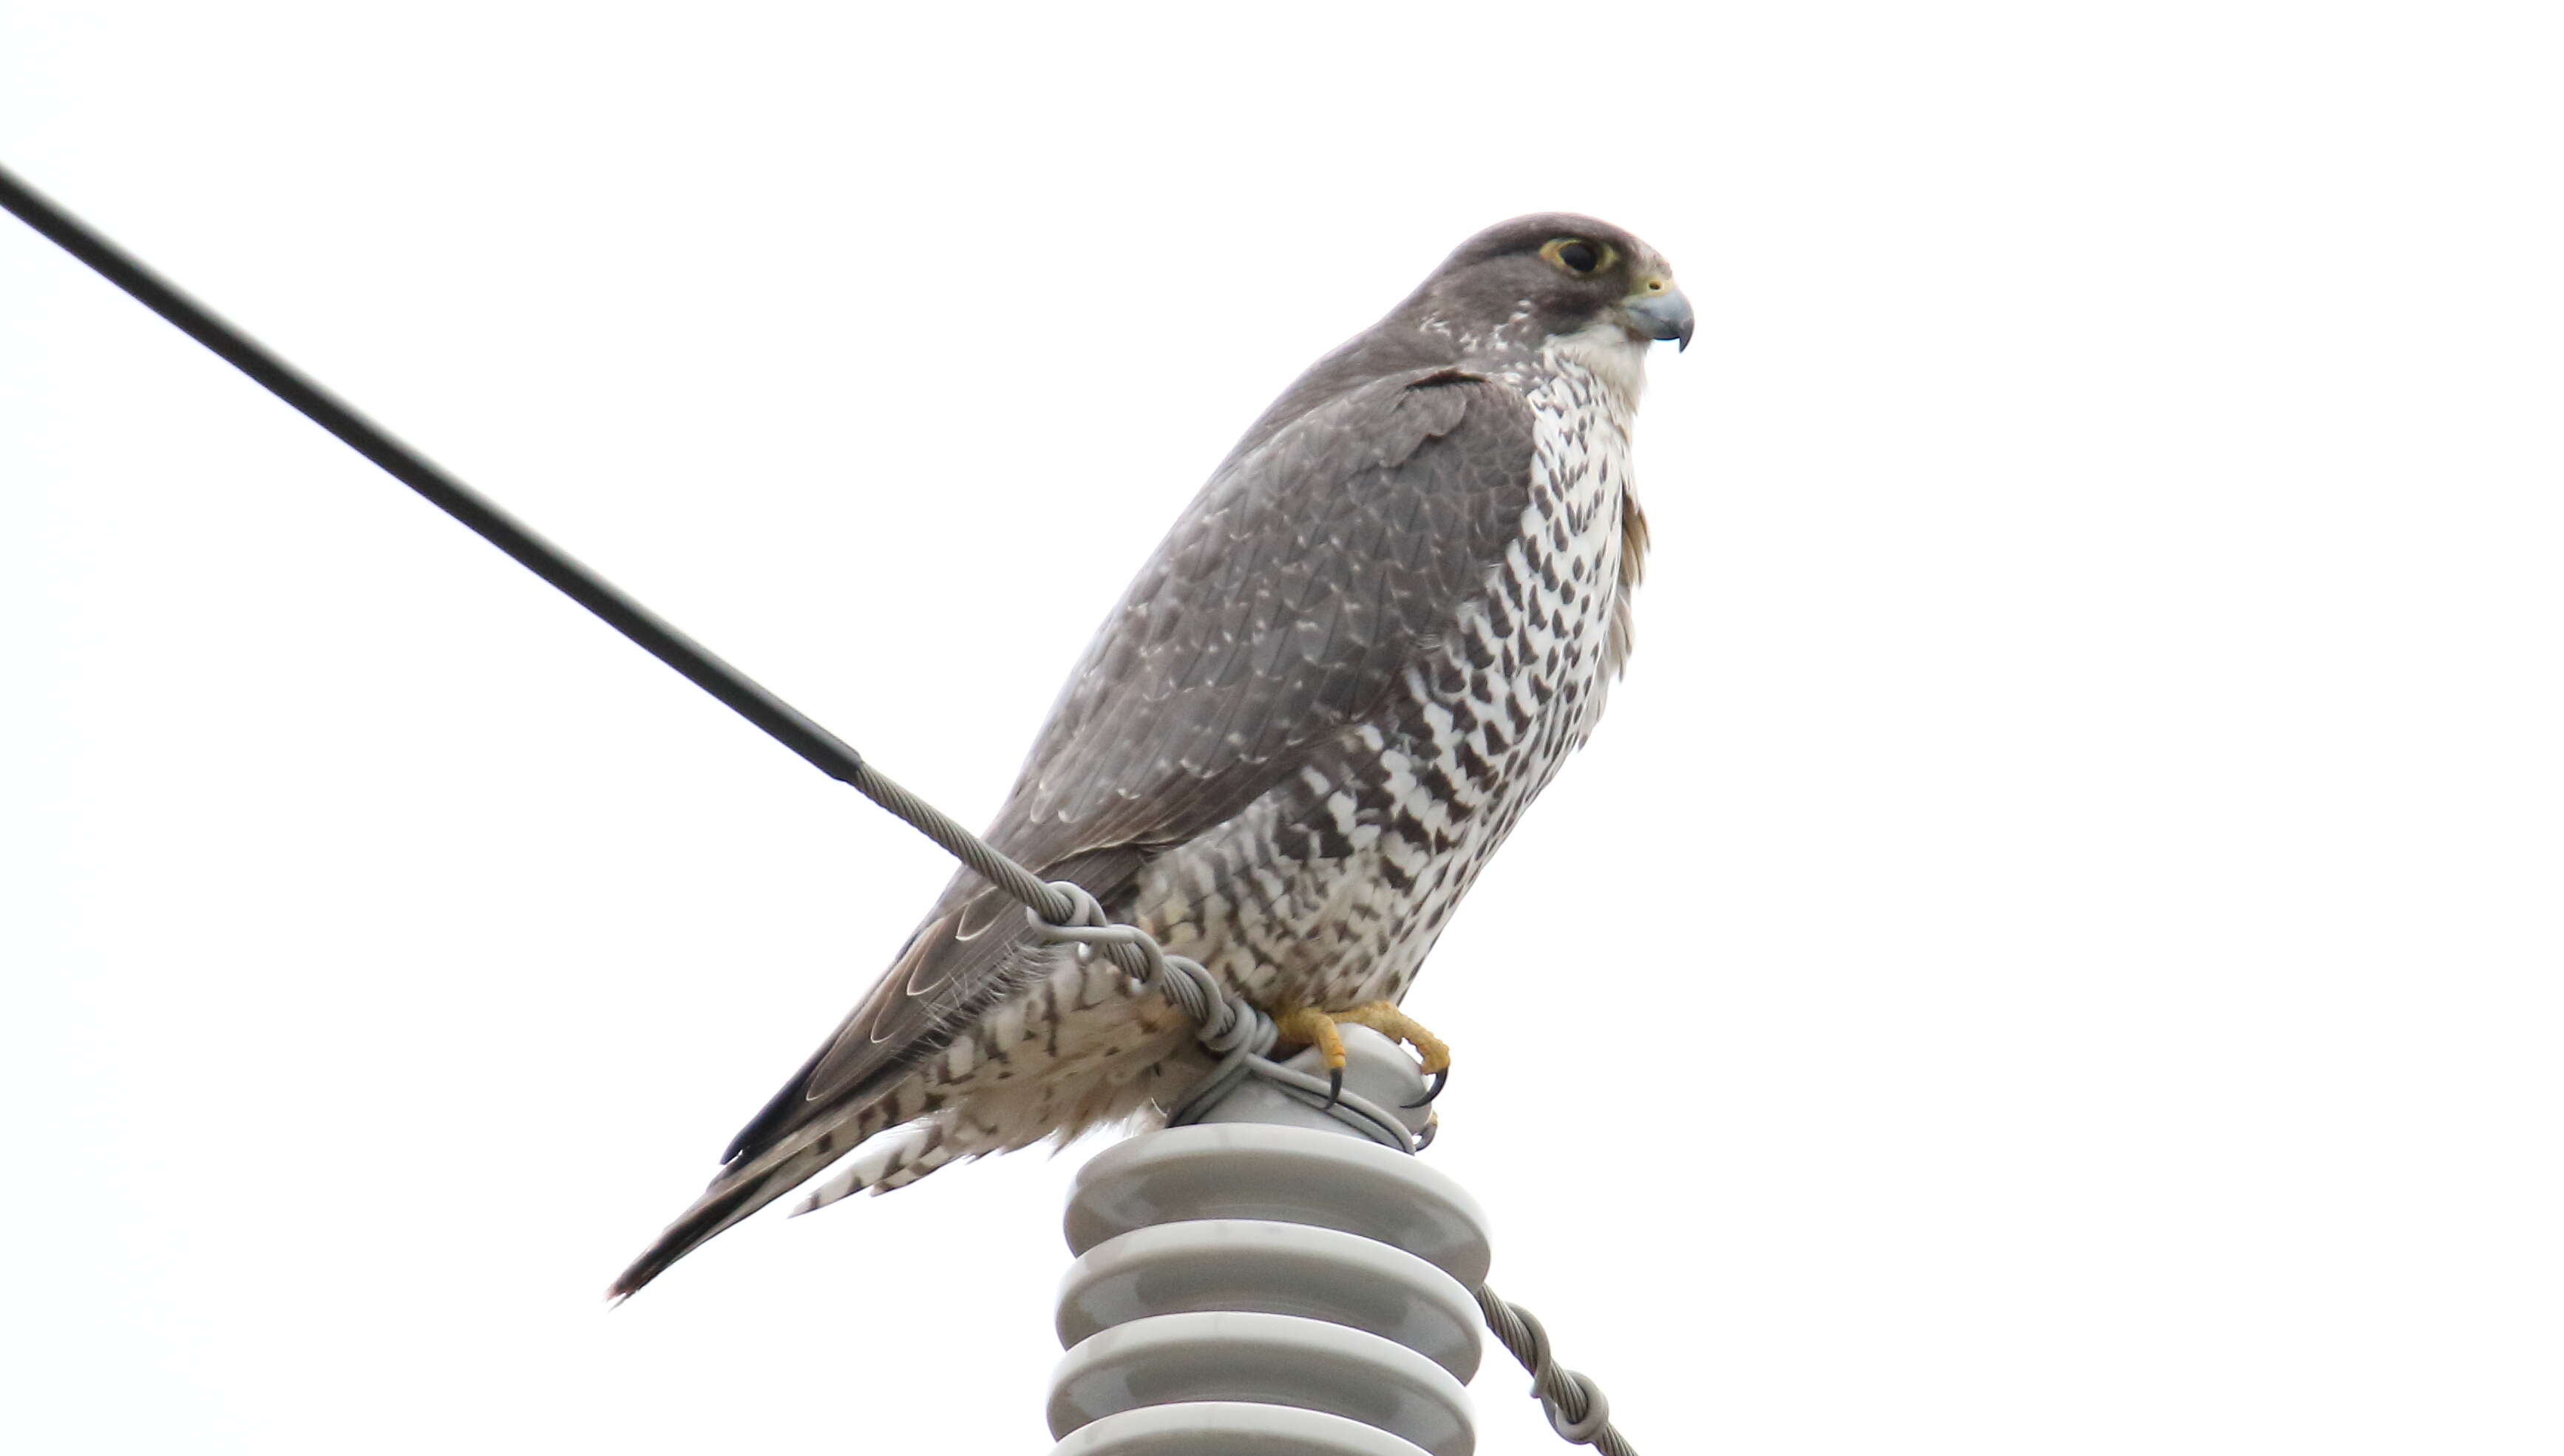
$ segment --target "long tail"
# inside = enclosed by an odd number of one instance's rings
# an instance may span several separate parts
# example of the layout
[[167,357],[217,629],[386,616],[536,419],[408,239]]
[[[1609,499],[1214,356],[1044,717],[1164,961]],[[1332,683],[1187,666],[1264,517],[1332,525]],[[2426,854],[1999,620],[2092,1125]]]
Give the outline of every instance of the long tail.
[[666,1228],[654,1243],[615,1279],[607,1294],[616,1303],[631,1296],[697,1247],[808,1180],[882,1129],[882,1107],[872,1103],[853,1105],[802,1127],[769,1146],[724,1169],[698,1200]]

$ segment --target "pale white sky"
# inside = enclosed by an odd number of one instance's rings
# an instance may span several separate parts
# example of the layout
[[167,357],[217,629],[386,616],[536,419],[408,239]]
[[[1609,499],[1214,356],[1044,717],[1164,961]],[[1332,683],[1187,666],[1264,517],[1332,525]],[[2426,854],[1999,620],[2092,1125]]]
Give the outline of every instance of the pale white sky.
[[[1602,732],[1501,855],[1409,1001],[1460,1053],[1435,1160],[1497,1220],[1497,1287],[1537,1308],[1649,1452],[2552,1452],[2559,1444],[2564,741],[2558,36],[2551,6],[2216,3],[1194,9],[14,3],[0,17],[0,157],[965,819],[986,815],[1091,626],[1231,438],[1310,357],[1369,322],[1475,227],[1541,207],[1600,212],[1672,257],[1702,318],[1690,353],[1658,352],[1638,463],[1657,541],[1632,670]],[[2,773],[0,1446],[43,1452],[1039,1450],[1065,1157],[1013,1156],[799,1222],[755,1220],[610,1315],[598,1294],[892,951],[948,868],[924,842],[802,765],[14,223],[0,227],[0,611],[12,625]],[[1560,1451],[1496,1354],[1477,1386],[1487,1456]]]

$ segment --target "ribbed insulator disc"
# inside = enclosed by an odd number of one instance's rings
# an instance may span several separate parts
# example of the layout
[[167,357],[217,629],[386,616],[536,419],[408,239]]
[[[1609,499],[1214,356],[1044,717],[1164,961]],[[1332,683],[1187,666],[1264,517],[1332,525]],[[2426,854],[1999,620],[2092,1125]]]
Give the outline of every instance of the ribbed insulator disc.
[[1337,1229],[1409,1251],[1471,1288],[1485,1280],[1492,1260],[1486,1221],[1474,1199],[1453,1180],[1414,1157],[1360,1140],[1310,1130],[1249,1124],[1183,1126],[1128,1141],[1101,1152],[1081,1168],[1069,1197],[1065,1231],[1071,1251],[1082,1255],[1103,1242],[1140,1227],[1196,1219],[1254,1219]]
[[1458,1380],[1436,1363],[1386,1339],[1337,1325],[1271,1314],[1196,1313],[1152,1317],[1103,1331],[1064,1355],[1053,1376],[1048,1418],[1056,1438],[1123,1411],[1192,1402],[1242,1402],[1328,1412],[1387,1431],[1435,1456],[1471,1456],[1474,1446],[1468,1399]]
[[1101,1419],[1078,1430],[1055,1447],[1050,1456],[1425,1456],[1419,1447],[1379,1430],[1332,1414],[1297,1408],[1224,1402],[1201,1402],[1140,1408]]
[[1062,1280],[1057,1327],[1063,1348],[1071,1348],[1103,1330],[1157,1315],[1217,1311],[1278,1314],[1323,1321],[1379,1335],[1427,1356],[1464,1382],[1474,1375],[1481,1357],[1483,1322],[1474,1300],[1452,1277],[1404,1251],[1333,1229],[1265,1221],[1200,1220],[1138,1229],[1101,1243],[1075,1262]]

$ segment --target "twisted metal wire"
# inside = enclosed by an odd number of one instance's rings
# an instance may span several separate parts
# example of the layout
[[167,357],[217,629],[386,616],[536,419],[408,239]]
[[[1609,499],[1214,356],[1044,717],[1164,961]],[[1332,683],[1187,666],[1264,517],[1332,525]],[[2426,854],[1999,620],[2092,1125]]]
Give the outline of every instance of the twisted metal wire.
[[1635,1448],[1609,1423],[1607,1397],[1590,1377],[1553,1361],[1547,1330],[1529,1310],[1506,1301],[1483,1283],[1471,1291],[1488,1328],[1533,1377],[1531,1394],[1540,1401],[1553,1430],[1567,1443],[1589,1445],[1608,1456],[1635,1456]]
[[1191,958],[1170,954],[1141,928],[1109,922],[1091,894],[1070,881],[1046,886],[1077,907],[1068,924],[1053,923],[1029,906],[1025,908],[1035,936],[1047,942],[1075,944],[1082,955],[1101,949],[1136,981],[1166,996],[1195,1023],[1197,1039],[1219,1059],[1209,1074],[1168,1116],[1169,1127],[1195,1123],[1244,1079],[1252,1076],[1329,1115],[1368,1138],[1405,1153],[1415,1151],[1415,1142],[1394,1115],[1364,1098],[1282,1064],[1269,1055],[1279,1036],[1269,1015],[1220,985],[1207,969]]
[[[1055,925],[1080,924],[1081,907],[1074,900],[986,842],[956,819],[881,772],[868,761],[857,759],[835,775],[917,830],[982,878],[1027,908],[1040,920]],[[1197,1011],[1192,1013],[1196,1022],[1203,1020]],[[1094,924],[1102,923],[1099,910]]]

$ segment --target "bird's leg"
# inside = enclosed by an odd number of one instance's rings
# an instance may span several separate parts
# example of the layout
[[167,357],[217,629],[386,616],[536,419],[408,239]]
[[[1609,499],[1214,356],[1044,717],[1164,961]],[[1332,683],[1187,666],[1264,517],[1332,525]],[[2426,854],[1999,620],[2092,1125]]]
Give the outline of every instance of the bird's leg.
[[1277,1034],[1282,1041],[1299,1043],[1320,1049],[1328,1069],[1330,1083],[1329,1108],[1340,1098],[1347,1056],[1334,1016],[1312,1007],[1301,1007],[1276,1015],[1274,1023]]
[[1411,1046],[1418,1056],[1422,1071],[1432,1079],[1425,1095],[1415,1106],[1422,1106],[1438,1098],[1448,1081],[1451,1058],[1447,1044],[1419,1024],[1392,1002],[1381,999],[1335,1015],[1335,1021],[1361,1024]]
[[1451,1060],[1448,1046],[1389,1001],[1381,1000],[1336,1013],[1303,1006],[1275,1017],[1276,1032],[1282,1040],[1319,1048],[1329,1070],[1331,1107],[1341,1094],[1346,1055],[1338,1024],[1347,1023],[1363,1025],[1415,1048],[1423,1070],[1433,1081],[1418,1107],[1437,1098],[1447,1082]]

